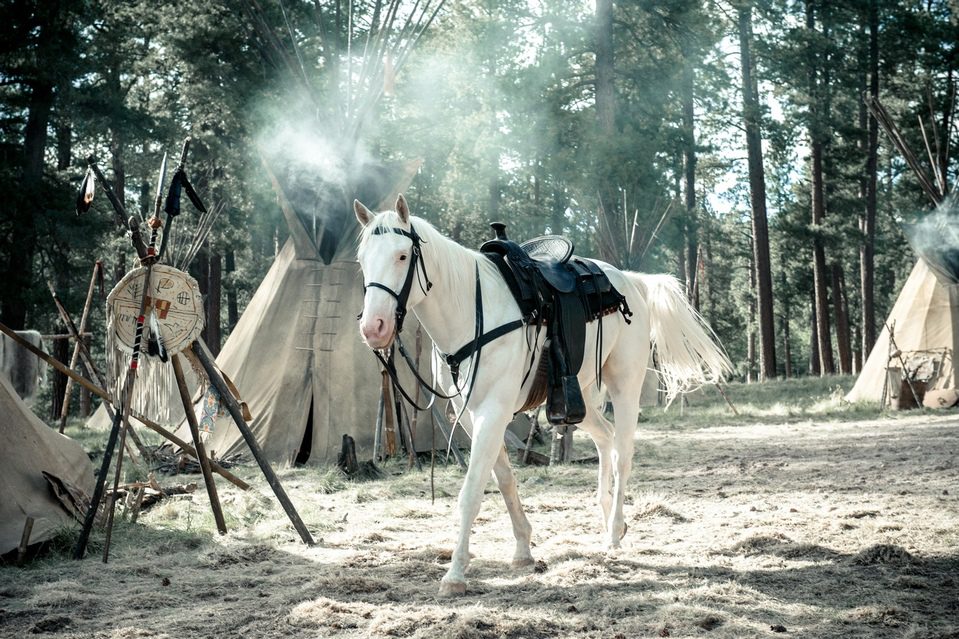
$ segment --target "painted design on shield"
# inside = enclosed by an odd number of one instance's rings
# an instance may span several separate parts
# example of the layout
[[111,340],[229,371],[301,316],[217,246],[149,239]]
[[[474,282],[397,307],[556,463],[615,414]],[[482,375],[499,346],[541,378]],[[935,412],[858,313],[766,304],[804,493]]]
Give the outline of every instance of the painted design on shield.
[[[166,265],[157,264],[153,267],[150,286],[146,300],[144,325],[149,327],[151,313],[155,318],[167,352],[173,354],[183,351],[200,335],[203,327],[203,301],[196,280],[186,273]],[[108,312],[113,315],[111,329],[118,345],[127,351],[132,351],[136,330],[137,318],[146,268],[141,267],[128,272],[110,293],[107,300]]]

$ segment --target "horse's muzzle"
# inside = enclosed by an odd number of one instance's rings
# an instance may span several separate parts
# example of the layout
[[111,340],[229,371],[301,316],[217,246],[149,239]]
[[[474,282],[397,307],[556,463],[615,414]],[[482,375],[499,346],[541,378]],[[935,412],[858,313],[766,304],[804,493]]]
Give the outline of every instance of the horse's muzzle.
[[381,317],[371,317],[368,319],[365,317],[360,320],[360,331],[364,341],[368,346],[374,349],[384,349],[389,347],[395,338],[395,323],[392,318],[388,320]]

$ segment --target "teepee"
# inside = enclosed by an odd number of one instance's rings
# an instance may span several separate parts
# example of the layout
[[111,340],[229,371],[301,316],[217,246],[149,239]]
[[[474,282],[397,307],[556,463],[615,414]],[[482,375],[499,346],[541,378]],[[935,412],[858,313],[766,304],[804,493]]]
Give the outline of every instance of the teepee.
[[[846,396],[847,401],[878,401],[882,398],[889,368],[898,369],[905,363],[906,375],[923,383],[926,391],[955,389],[959,387],[954,364],[954,354],[959,333],[959,308],[957,304],[956,285],[943,284],[924,259],[919,259],[905,283],[852,390]],[[890,341],[890,327],[893,331],[894,347]]]
[[[271,173],[275,188],[291,234],[215,360],[219,368],[232,379],[253,417],[249,425],[270,462],[324,464],[336,462],[344,433],[353,436],[360,457],[371,455],[382,384],[379,363],[360,338],[355,315],[363,308],[363,279],[356,258],[357,227],[348,199],[328,205],[322,226],[313,225],[286,199],[286,190]],[[365,167],[354,192],[390,209],[399,192],[406,189],[421,165],[418,160],[391,167]],[[212,428],[206,436],[206,446],[211,455],[221,458],[245,451],[244,440],[229,415],[205,416],[206,401],[197,403],[197,421]],[[185,439],[190,438],[185,425],[178,434]],[[420,366],[429,371],[428,356]],[[411,376],[405,387],[414,388]]]
[[20,544],[27,518],[32,517],[34,521],[29,540],[30,545],[48,540],[56,534],[57,530],[70,524],[84,506],[78,502],[81,494],[89,495],[93,488],[94,476],[92,464],[80,445],[43,423],[18,396],[6,376],[0,374],[0,479],[0,556],[16,550]]

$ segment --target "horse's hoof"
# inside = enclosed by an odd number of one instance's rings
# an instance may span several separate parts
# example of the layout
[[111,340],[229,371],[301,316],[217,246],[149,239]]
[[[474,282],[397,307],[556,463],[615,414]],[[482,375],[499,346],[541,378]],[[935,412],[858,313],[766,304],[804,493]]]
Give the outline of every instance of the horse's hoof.
[[531,557],[527,557],[525,558],[518,558],[512,560],[512,567],[518,569],[530,567],[535,565],[535,560]]
[[466,593],[466,581],[442,581],[440,586],[439,593],[439,597],[452,597],[461,596]]

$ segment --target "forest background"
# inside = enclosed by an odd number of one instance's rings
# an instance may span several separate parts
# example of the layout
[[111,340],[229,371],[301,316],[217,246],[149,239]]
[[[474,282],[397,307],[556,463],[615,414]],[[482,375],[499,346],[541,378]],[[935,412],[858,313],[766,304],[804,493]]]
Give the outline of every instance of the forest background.
[[[188,172],[208,204],[224,211],[191,267],[207,303],[206,341],[218,351],[288,233],[260,156],[278,153],[327,182],[365,157],[383,162],[422,159],[422,168],[407,193],[413,210],[468,247],[489,237],[488,222],[505,220],[512,238],[523,240],[546,232],[568,234],[580,252],[633,270],[673,272],[721,339],[743,380],[857,371],[914,261],[901,227],[932,204],[866,109],[864,97],[879,97],[943,193],[957,176],[949,155],[957,140],[954,112],[959,51],[959,1],[805,0],[801,1],[421,0],[424,4],[386,0],[262,0],[212,1],[7,0],[0,11],[0,168],[6,201],[0,216],[0,321],[12,327],[63,334],[46,282],[52,282],[69,309],[79,316],[94,260],[104,261],[108,287],[136,262],[102,195],[85,216],[72,210],[88,156],[95,155],[128,210],[150,214],[160,158],[167,151],[174,165],[183,139],[193,138]],[[92,318],[93,345],[101,348],[102,309]],[[377,48],[391,10],[392,34]],[[56,341],[57,356],[68,360],[67,341]],[[195,225],[188,207],[178,224]]]

